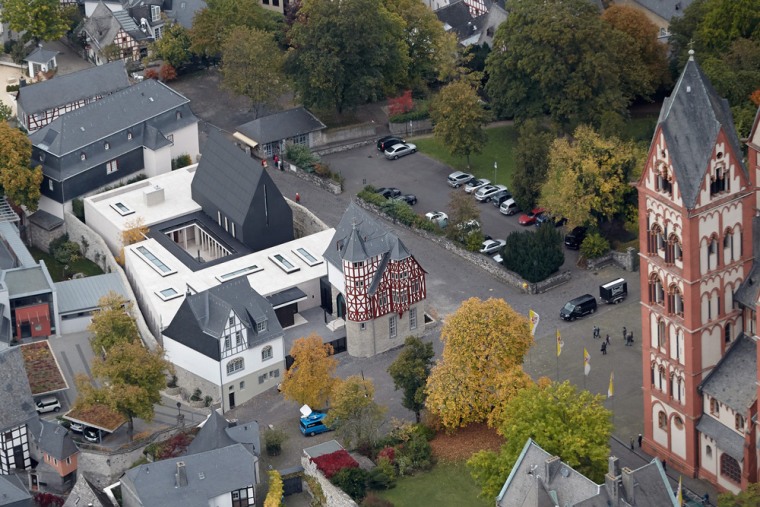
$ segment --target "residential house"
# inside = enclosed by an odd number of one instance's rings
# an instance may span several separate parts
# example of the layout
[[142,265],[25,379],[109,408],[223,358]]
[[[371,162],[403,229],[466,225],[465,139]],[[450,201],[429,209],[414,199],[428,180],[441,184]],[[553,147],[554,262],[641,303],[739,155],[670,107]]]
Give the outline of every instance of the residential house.
[[638,184],[644,412],[644,451],[662,458],[681,473],[708,479],[720,489],[736,492],[758,480],[757,411],[757,371],[756,344],[758,292],[757,276],[760,257],[760,226],[757,216],[759,134],[757,117],[751,133],[745,158],[728,102],[719,96],[691,54],[671,95],[663,103],[646,162]]
[[153,40],[157,40],[161,38],[165,27],[165,22],[164,7],[167,2],[164,0],[124,0],[124,8],[132,18],[140,27],[140,29],[145,31],[151,36]]
[[610,456],[604,484],[597,484],[565,463],[557,456],[552,456],[531,439],[528,439],[512,470],[496,500],[496,507],[512,507],[518,505],[525,507],[540,507],[552,505],[561,505],[567,507],[597,506],[620,507],[636,506],[641,507],[678,507],[678,503],[661,463],[657,458],[635,470],[627,468],[620,469],[618,458]]
[[124,10],[124,5],[122,0],[84,0],[83,2],[85,11],[85,18],[90,18],[93,14],[98,5],[102,3],[107,7],[113,12]]
[[478,43],[487,21],[488,17],[488,10],[474,9],[463,0],[456,0],[442,6],[434,11],[439,20],[443,24],[445,32],[450,32],[455,34],[460,44],[466,46]]
[[56,69],[57,67],[57,58],[58,52],[45,49],[41,46],[38,46],[23,60],[27,62],[29,76],[34,77],[41,73],[47,73]]
[[0,404],[3,408],[0,412],[0,475],[8,475],[17,470],[26,470],[32,467],[32,456],[30,446],[31,437],[28,430],[29,423],[38,418],[31,391],[27,379],[21,352],[18,347],[0,349]]
[[62,507],[80,507],[84,506],[91,507],[114,507],[114,503],[110,499],[107,494],[102,491],[86,478],[84,474],[79,473],[74,486]]
[[20,88],[17,97],[17,116],[21,124],[31,133],[43,127],[63,114],[72,111],[120,90],[127,88],[130,84],[123,61],[118,61],[101,66],[91,68],[68,74]]
[[228,420],[217,410],[212,410],[210,415],[200,426],[201,428],[187,448],[186,454],[196,454],[237,444],[241,444],[256,457],[256,483],[260,482],[259,475],[258,458],[261,454],[260,434],[258,422],[253,421],[240,425],[237,420]]
[[165,12],[168,18],[174,22],[178,23],[187,29],[191,29],[194,16],[199,11],[207,7],[205,0],[172,0],[170,5]]
[[323,254],[328,266],[328,279],[332,289],[333,298],[328,312],[332,313],[334,301],[335,316],[345,320],[347,349],[352,356],[369,357],[402,345],[407,336],[420,336],[424,330],[425,324],[424,318],[426,294],[425,271],[398,237],[352,202],[344,214],[328,247]]
[[502,23],[506,21],[508,14],[503,0],[499,0],[491,3],[488,9],[485,19],[482,23],[480,35],[477,44],[481,45],[485,43],[491,48],[493,44],[493,39],[498,28]]
[[199,154],[197,119],[190,109],[189,100],[157,80],[148,80],[122,90],[61,116],[31,135],[33,164],[41,164],[44,172],[39,208],[62,219],[64,210],[71,210],[71,200],[96,192],[106,185],[113,185],[140,174],[154,175],[171,170],[171,160],[183,154],[195,157]]
[[284,154],[287,144],[295,144],[312,147],[318,144],[317,134],[326,127],[320,120],[304,107],[296,108],[267,115],[239,126],[233,137],[242,143],[243,147],[247,153],[263,158],[269,158],[276,154]]
[[19,477],[12,475],[0,475],[0,507],[33,507],[36,505],[26,487]]
[[[140,0],[84,0],[85,18],[90,18],[101,1],[113,12],[125,10],[130,14],[137,25],[141,24],[141,20],[145,19],[155,38],[160,38],[164,28],[162,23],[167,19],[180,24],[187,29],[191,28],[194,15],[200,10],[206,7],[206,2],[202,0],[148,0],[144,2]],[[153,6],[158,6],[159,10],[154,9]],[[160,27],[160,30],[155,30]]]
[[137,61],[147,55],[147,45],[154,40],[154,36],[150,33],[148,23],[138,24],[125,9],[112,10],[101,0],[93,10],[91,15],[87,18],[81,28],[80,35],[84,40],[87,58],[98,66],[107,63],[110,55],[104,53],[107,47],[114,45],[119,48],[118,58],[130,61]]
[[92,315],[99,310],[99,302],[102,297],[110,293],[114,293],[129,300],[129,296],[122,283],[122,276],[117,272],[108,273],[63,281],[55,284],[59,302],[58,313],[60,320],[60,335],[85,332],[92,321]]
[[32,471],[32,483],[44,484],[45,490],[60,493],[67,492],[73,487],[76,480],[79,450],[75,444],[69,431],[64,427],[56,422],[48,421],[38,418],[29,423],[29,433],[33,443],[31,447],[31,454],[36,466]]
[[120,480],[121,484],[122,507],[141,507],[146,505],[168,507],[207,507],[211,505],[223,505],[239,507],[255,505],[256,459],[242,444],[235,444],[222,448],[141,465],[127,471]]
[[270,303],[253,289],[245,278],[241,277],[201,292],[186,295],[173,320],[163,332],[163,343],[167,358],[174,365],[179,384],[191,393],[198,387],[217,402],[221,401],[223,412],[231,409],[279,383],[285,370],[282,328]]

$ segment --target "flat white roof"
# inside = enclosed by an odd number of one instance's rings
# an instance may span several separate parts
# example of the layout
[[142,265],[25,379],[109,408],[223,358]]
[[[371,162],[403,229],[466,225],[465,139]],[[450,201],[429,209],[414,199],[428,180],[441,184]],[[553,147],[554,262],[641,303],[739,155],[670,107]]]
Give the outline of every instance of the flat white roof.
[[[144,220],[144,224],[148,226],[201,210],[201,206],[192,200],[191,187],[197,164],[185,167],[86,198],[92,206],[115,228],[120,231],[125,230],[125,223],[139,217]],[[158,189],[163,189],[163,201],[148,206],[146,194]]]
[[[331,228],[323,231],[203,269],[194,272],[152,238],[129,246],[124,249],[125,259],[134,284],[151,305],[154,318],[160,317],[161,328],[167,327],[183,302],[184,297],[165,297],[175,291],[184,296],[188,285],[195,291],[199,292],[213,287],[236,276],[246,276],[252,288],[264,296],[270,295],[314,280],[327,275],[327,264],[322,255],[336,231]],[[157,269],[144,254],[146,250],[159,262],[168,267],[169,271]],[[284,256],[288,269],[283,268],[280,256]],[[304,249],[311,255],[306,255],[298,249]],[[167,292],[161,298],[162,291],[172,290]]]

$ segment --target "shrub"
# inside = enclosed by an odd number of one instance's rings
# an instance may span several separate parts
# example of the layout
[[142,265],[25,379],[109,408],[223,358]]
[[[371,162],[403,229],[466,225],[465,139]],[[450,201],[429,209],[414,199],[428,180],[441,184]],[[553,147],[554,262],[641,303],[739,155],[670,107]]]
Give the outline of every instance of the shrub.
[[65,233],[60,236],[51,240],[48,246],[48,252],[52,254],[58,247],[60,245],[69,241],[69,237],[68,233]]
[[411,111],[414,107],[411,90],[406,90],[403,94],[397,97],[388,98],[389,110],[389,114],[391,117]]
[[165,82],[170,81],[176,79],[177,75],[176,69],[172,65],[168,64],[163,64],[159,70],[159,76],[161,80]]
[[405,123],[410,121],[414,121],[426,119],[430,117],[429,110],[429,102],[424,100],[418,100],[415,104],[413,109],[409,111],[398,114],[393,114],[389,117],[389,121],[393,123]]
[[171,164],[172,166],[172,170],[174,170],[191,165],[193,160],[189,154],[180,154],[177,158],[173,159]]
[[7,85],[6,88],[6,92],[16,92],[19,90],[20,86],[21,85]]
[[264,503],[264,507],[280,507],[284,489],[282,479],[280,473],[275,470],[268,471],[269,479],[269,489]]
[[286,149],[286,158],[301,169],[307,172],[312,172],[315,170],[315,166],[320,160],[318,156],[312,153],[308,147],[300,144],[289,144]]
[[331,479],[336,473],[345,468],[357,468],[360,466],[349,453],[343,449],[329,454],[328,454],[312,458],[312,460],[316,465],[320,471],[324,474],[326,478]]
[[380,458],[376,467],[369,472],[368,484],[371,489],[390,489],[395,487],[396,474],[394,465],[386,458]]
[[80,245],[75,242],[68,241],[58,245],[51,253],[57,262],[61,264],[68,264],[78,258],[80,253]]
[[201,401],[202,397],[201,396],[202,392],[200,388],[196,388],[190,398],[191,401]]
[[355,500],[360,501],[366,494],[368,478],[368,472],[358,467],[349,467],[341,469],[331,478],[331,482],[340,488]]
[[176,388],[177,386],[177,380],[178,380],[176,375],[172,374],[170,379],[167,382],[167,387],[170,388]]
[[276,456],[280,454],[283,444],[287,438],[287,434],[281,429],[277,428],[269,429],[264,432],[264,439],[266,451],[269,456]]
[[393,503],[387,500],[377,496],[374,493],[370,492],[363,500],[360,505],[363,507],[394,507]]
[[592,232],[586,236],[581,245],[580,250],[582,255],[588,259],[594,259],[606,254],[610,249],[609,242],[605,239],[597,232]]
[[388,446],[383,448],[378,454],[378,459],[382,460],[384,459],[393,464],[395,459],[396,449],[393,447]]
[[511,233],[507,238],[503,254],[504,266],[518,274],[531,283],[542,281],[558,270],[564,261],[564,252],[561,245],[562,239],[560,233],[549,223],[541,225],[536,232],[524,231]]
[[149,68],[144,71],[143,76],[144,74],[144,79],[158,79],[159,75],[159,72],[154,68]]
[[36,493],[34,496],[34,500],[37,505],[41,507],[60,507],[64,504],[65,500],[63,498],[53,494],[44,492],[46,493]]
[[433,465],[431,447],[425,436],[420,433],[412,433],[409,440],[399,446],[396,461],[399,475],[408,475],[417,471],[429,469]]
[[212,396],[208,395],[206,395],[203,400],[204,400],[204,405],[205,407],[209,407],[212,404],[213,400]]

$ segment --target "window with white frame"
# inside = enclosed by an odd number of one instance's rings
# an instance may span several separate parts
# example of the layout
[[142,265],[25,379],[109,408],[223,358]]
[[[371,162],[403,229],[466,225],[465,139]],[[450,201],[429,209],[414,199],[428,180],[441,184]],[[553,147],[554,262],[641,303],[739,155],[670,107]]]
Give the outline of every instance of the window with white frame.
[[265,321],[259,322],[256,323],[256,327],[257,333],[265,332],[267,329],[267,324],[266,319]]
[[410,308],[409,313],[409,319],[410,329],[416,329],[417,327],[417,309],[415,308]]
[[244,369],[244,358],[237,358],[228,362],[226,368],[228,376],[229,375]]
[[118,164],[117,160],[114,160],[107,162],[106,166],[107,174],[111,174],[118,171]]
[[397,323],[396,316],[394,315],[390,317],[389,318],[389,334],[390,338],[395,338],[397,335]]
[[300,134],[292,138],[292,142],[295,144],[299,145],[308,146],[308,134]]
[[269,259],[285,272],[289,274],[299,270],[300,268],[294,264],[294,262],[285,256],[281,254],[276,254],[269,256]]
[[49,190],[52,191],[54,190],[54,184],[52,179],[50,179],[48,180],[49,184]]
[[242,332],[238,330],[238,331],[235,332],[235,336],[236,340],[235,339],[236,345],[236,346],[240,346],[242,342]]
[[263,270],[263,268],[261,268],[256,265],[250,265],[225,274],[219,275],[215,277],[218,281],[223,282],[245,275],[257,272]]
[[156,5],[152,5],[151,8],[151,20],[154,22],[159,21],[161,18],[160,13],[161,15],[161,11],[160,6]]
[[262,361],[266,361],[273,358],[273,350],[272,346],[267,346],[262,349]]
[[109,150],[110,148],[110,144],[109,142],[105,142],[104,144],[104,148],[105,150]]

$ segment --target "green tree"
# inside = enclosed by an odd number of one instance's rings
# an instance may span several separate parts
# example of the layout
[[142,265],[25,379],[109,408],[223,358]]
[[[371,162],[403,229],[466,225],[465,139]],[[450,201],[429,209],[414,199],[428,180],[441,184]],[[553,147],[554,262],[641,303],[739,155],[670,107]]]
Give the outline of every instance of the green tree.
[[42,167],[38,165],[32,168],[31,161],[32,146],[29,138],[21,131],[12,127],[6,122],[0,122],[0,189],[14,204],[25,206],[30,213],[36,211],[41,193],[40,189],[43,179]]
[[91,346],[96,355],[107,353],[114,345],[124,343],[133,343],[139,339],[139,335],[135,320],[132,315],[133,309],[132,303],[122,296],[112,291],[100,298],[98,304],[99,308],[93,315],[88,330],[92,335]]
[[349,2],[335,2],[331,0],[307,0],[300,9],[297,22],[289,29],[290,48],[286,68],[294,83],[295,90],[305,105],[334,109],[339,114],[369,100],[374,100],[386,93],[395,91],[406,79],[409,60],[408,52],[404,40],[404,23],[400,17],[389,12],[381,0],[353,0]]
[[0,102],[0,122],[5,122],[9,120],[14,117],[11,107],[2,102]]
[[434,136],[443,143],[452,155],[465,155],[467,159],[467,166],[470,167],[470,154],[480,152],[487,140],[487,135],[482,127],[490,120],[490,114],[481,105],[480,100],[474,87],[470,84],[468,79],[461,79],[445,86],[432,102],[430,112],[434,125]]
[[696,32],[701,44],[709,51],[722,52],[728,49],[732,42],[740,38],[758,40],[760,36],[760,0],[708,0],[704,6],[703,16]]
[[512,180],[511,192],[515,201],[522,210],[529,210],[534,208],[540,194],[540,190],[545,181],[548,168],[548,155],[551,144],[557,136],[557,130],[554,125],[541,119],[528,119],[518,127],[518,138],[515,148],[514,156],[515,160],[515,167]]
[[375,391],[374,385],[371,380],[356,376],[352,376],[336,382],[331,395],[331,407],[325,420],[326,425],[334,428],[347,447],[352,447],[364,444],[371,444],[375,442],[379,428],[383,421],[384,415],[387,409],[377,404],[374,399]]
[[104,47],[101,51],[101,55],[109,62],[118,60],[123,57],[123,53],[121,48],[117,44],[113,43]]
[[472,475],[482,489],[482,497],[495,498],[528,439],[532,439],[552,456],[558,456],[568,465],[597,483],[603,482],[609,453],[609,441],[612,428],[611,412],[603,406],[604,398],[578,389],[567,381],[562,384],[541,382],[520,390],[504,407],[504,417],[498,431],[507,439],[499,452],[479,451],[468,462]]
[[67,18],[63,15],[60,0],[2,0],[0,4],[2,11],[0,18],[3,23],[8,23],[10,30],[17,32],[24,32],[24,40],[34,40],[35,42],[56,40],[64,36],[69,28]]
[[455,190],[450,192],[449,207],[450,212],[448,226],[446,229],[446,234],[449,238],[467,245],[469,241],[470,236],[478,236],[472,241],[477,245],[481,245],[483,235],[481,229],[471,226],[472,221],[480,221],[480,211],[477,206],[476,202],[471,195],[460,191]]
[[222,86],[236,94],[244,96],[251,100],[254,118],[258,117],[265,106],[275,104],[279,98],[287,89],[287,84],[283,70],[284,54],[278,47],[271,33],[241,26],[232,29],[222,46]]
[[639,176],[643,153],[637,146],[630,142],[623,142],[616,138],[603,138],[588,126],[580,126],[574,131],[572,140],[561,138],[555,140],[551,147],[549,157],[549,168],[545,184],[542,188],[539,204],[552,211],[555,215],[566,217],[570,227],[587,224],[593,226],[604,220],[608,220],[617,214],[624,212],[629,201],[635,199],[635,189],[629,184]]
[[155,58],[163,60],[177,69],[192,59],[190,32],[179,23],[173,23],[164,31],[162,37],[154,42],[150,46],[150,51]]
[[286,398],[301,404],[306,404],[315,409],[325,407],[333,387],[337,379],[334,374],[338,364],[336,358],[332,357],[333,349],[331,345],[323,343],[321,337],[313,333],[309,337],[296,339],[289,353],[294,361],[285,374],[281,387],[281,391]]
[[475,298],[470,298],[464,302],[454,314],[447,318],[441,332],[441,339],[444,344],[442,359],[434,366],[428,379],[426,408],[439,417],[446,428],[464,427],[471,423],[486,421],[492,424],[499,419],[498,407],[513,394],[512,389],[529,381],[520,366],[533,341],[527,318],[514,311],[504,300],[491,298],[485,301]]
[[242,26],[274,32],[282,21],[277,13],[264,9],[257,0],[207,0],[207,7],[199,11],[195,15],[190,33],[191,45],[191,51],[195,54],[215,58],[221,55],[222,46],[230,31],[236,27]]
[[405,346],[397,358],[388,368],[388,372],[393,380],[396,390],[401,390],[403,394],[402,405],[415,413],[416,422],[420,423],[420,412],[425,407],[426,395],[425,389],[432,365],[434,355],[433,344],[429,342],[423,342],[419,337],[409,336],[405,342]]
[[622,92],[620,55],[625,53],[625,38],[600,18],[597,7],[585,0],[548,0],[540,2],[513,2],[508,19],[497,28],[492,47],[501,49],[492,51],[487,60],[486,69],[489,78],[487,90],[495,109],[502,114],[519,120],[548,114],[561,125],[583,122],[597,123],[602,113],[610,110],[622,115],[630,99]]
[[564,262],[564,251],[562,247],[562,237],[552,224],[548,223],[540,226],[537,231],[514,231],[506,239],[503,256],[503,265],[508,269],[517,273],[529,282],[534,283],[541,281],[557,271]]
[[745,490],[737,494],[726,492],[718,496],[718,507],[760,507],[760,483],[750,483]]

